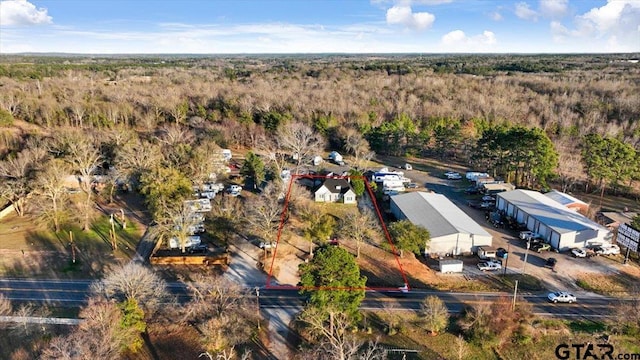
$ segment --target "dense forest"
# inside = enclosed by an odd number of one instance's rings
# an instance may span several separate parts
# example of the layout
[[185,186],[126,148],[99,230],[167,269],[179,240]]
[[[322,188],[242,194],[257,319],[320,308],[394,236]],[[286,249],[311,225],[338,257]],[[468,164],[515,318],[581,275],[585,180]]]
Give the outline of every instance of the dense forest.
[[[566,191],[589,180],[600,190],[608,186],[625,192],[637,176],[635,154],[640,141],[640,70],[634,54],[616,55],[542,55],[378,56],[318,55],[209,57],[203,56],[73,57],[12,55],[0,57],[0,161],[23,151],[29,137],[42,136],[60,128],[76,128],[98,137],[100,133],[135,130],[135,136],[145,141],[163,129],[171,128],[170,142],[204,138],[220,147],[254,148],[278,137],[280,131],[290,123],[301,122],[311,127],[327,141],[327,148],[355,152],[349,141],[361,134],[369,148],[378,154],[430,156],[472,164],[528,186],[546,185],[546,180],[557,181]],[[500,139],[501,145],[482,136],[489,130],[495,133],[514,126],[542,131],[538,134],[550,139],[558,159],[548,158],[549,165],[542,177],[518,175],[524,157],[501,162],[503,157],[520,138]],[[616,172],[597,170],[583,160],[585,137],[589,133],[632,151],[621,160],[614,157],[617,151],[596,163],[609,164],[632,159],[632,164]],[[36,135],[23,126],[16,130],[17,120],[39,126]]]
[[[264,260],[284,221],[299,224],[299,235],[313,256],[314,244],[327,242],[336,227],[358,244],[356,258],[341,246],[324,246],[300,269],[303,286],[362,289],[368,279],[359,270],[360,247],[377,223],[370,213],[357,210],[340,218],[315,205],[306,189],[292,184],[285,200],[283,169],[308,165],[314,156],[334,149],[346,153],[352,176],[364,174],[371,158],[388,155],[427,158],[489,172],[525,188],[561,187],[565,191],[632,193],[640,174],[640,68],[637,54],[614,55],[493,55],[423,56],[417,55],[145,56],[0,56],[0,205],[11,203],[19,218],[34,218],[53,233],[61,253],[66,253],[66,232],[80,239],[103,221],[111,237],[95,237],[102,247],[84,247],[84,259],[115,260],[98,250],[107,247],[117,254],[116,219],[126,228],[124,209],[119,219],[96,205],[112,203],[118,190],[135,190],[145,198],[144,227],[150,223],[159,239],[178,239],[183,254],[189,238],[203,222],[184,201],[237,170],[248,196],[220,196],[203,200],[210,205],[207,234],[225,253],[233,234],[263,239]],[[185,283],[191,302],[174,308],[164,280],[147,268],[128,260],[126,265],[108,271],[98,266],[95,275],[105,277],[92,285],[92,297],[78,315],[86,321],[61,336],[45,335],[47,339],[13,352],[12,359],[41,358],[142,358],[152,342],[175,352],[207,350],[221,359],[230,359],[246,347],[258,351],[261,318],[259,287],[252,291],[208,275]],[[511,299],[499,299],[492,305],[473,306],[455,318],[459,336],[444,338],[449,355],[454,340],[458,358],[477,358],[481,351],[505,358],[496,349],[518,353],[510,358],[532,358],[552,348],[544,342],[547,334],[565,332],[564,322],[545,320],[535,323],[528,305],[511,308]],[[376,341],[356,341],[354,328],[362,319],[358,309],[365,290],[309,291],[307,305],[294,324],[302,345],[299,358],[341,359],[368,351],[368,358],[384,358]],[[423,301],[419,317],[405,323],[422,327],[419,337],[427,338],[447,328],[450,317],[443,301],[433,295]],[[420,254],[428,234],[408,230],[404,222],[389,226],[399,250]],[[629,303],[616,309],[615,328],[635,339],[638,332],[637,310]],[[391,336],[401,324],[395,312],[390,320],[375,320]],[[245,161],[228,164],[223,156],[225,147]],[[12,304],[0,295],[0,315],[11,314]],[[320,283],[328,268],[338,283]],[[283,218],[283,199],[296,219]],[[193,338],[191,343],[174,340],[179,332]],[[361,195],[366,187],[354,180],[354,192]],[[33,314],[32,308],[20,307],[17,314]],[[374,316],[362,328],[371,333]],[[73,258],[76,265],[74,242],[68,242]],[[79,187],[70,190],[68,178]]]

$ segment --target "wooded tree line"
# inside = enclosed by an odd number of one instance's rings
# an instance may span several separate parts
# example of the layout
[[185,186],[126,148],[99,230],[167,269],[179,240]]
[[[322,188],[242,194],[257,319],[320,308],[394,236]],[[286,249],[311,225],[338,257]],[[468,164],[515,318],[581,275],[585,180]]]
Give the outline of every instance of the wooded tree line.
[[[492,58],[488,57],[455,58],[401,57],[378,60],[350,58],[340,59],[255,58],[233,59],[168,59],[164,61],[121,59],[67,59],[65,64],[38,58],[21,58],[19,64],[4,56],[0,72],[2,123],[9,124],[12,117],[49,128],[68,126],[83,128],[112,129],[120,126],[151,134],[171,123],[174,129],[192,129],[199,141],[203,136],[222,147],[243,146],[257,148],[265,138],[273,137],[290,123],[300,121],[310,126],[326,139],[331,148],[349,148],[349,133],[365,135],[372,150],[393,155],[429,155],[468,161],[476,152],[472,149],[487,127],[506,125],[540,128],[553,142],[561,159],[580,152],[583,136],[592,133],[615,138],[636,148],[639,139],[640,101],[637,96],[639,71],[633,64],[619,61],[613,55],[598,57],[585,56]],[[24,144],[24,135],[4,129],[0,137],[2,156],[19,150]],[[581,166],[564,169],[560,161],[561,173],[585,180],[588,176]],[[476,76],[465,74],[473,64],[490,68],[488,75]],[[183,161],[191,149],[175,150],[173,162]],[[531,69],[554,67],[554,72],[522,72],[528,63]],[[433,70],[443,66],[451,66],[452,72]],[[525,184],[535,177],[526,174]],[[168,145],[178,139],[166,138]]]

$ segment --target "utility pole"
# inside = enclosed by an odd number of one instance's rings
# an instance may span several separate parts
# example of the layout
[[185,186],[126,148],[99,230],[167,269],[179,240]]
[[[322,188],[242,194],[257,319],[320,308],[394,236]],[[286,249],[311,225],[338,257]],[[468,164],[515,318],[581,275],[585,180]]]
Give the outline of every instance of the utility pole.
[[526,250],[525,254],[523,267],[522,269],[522,273],[525,274],[525,269],[526,269],[528,253],[530,246],[530,239],[529,239],[526,244]]
[[512,306],[512,310],[515,310],[516,302],[517,292],[518,284],[518,280],[515,280],[514,293]]
[[74,264],[76,263],[75,248],[75,244],[73,239],[73,235],[72,231],[69,231],[70,243],[72,255],[72,263]]
[[510,243],[509,241],[506,254],[504,254],[505,261],[505,265],[503,271],[503,276],[505,276],[507,271],[508,261],[509,257]]
[[260,289],[259,287],[255,287],[256,296],[257,312],[257,329],[260,330],[260,303],[259,301]]
[[627,247],[624,260],[623,263],[625,266],[627,263],[629,258],[630,252],[630,248],[628,245]]

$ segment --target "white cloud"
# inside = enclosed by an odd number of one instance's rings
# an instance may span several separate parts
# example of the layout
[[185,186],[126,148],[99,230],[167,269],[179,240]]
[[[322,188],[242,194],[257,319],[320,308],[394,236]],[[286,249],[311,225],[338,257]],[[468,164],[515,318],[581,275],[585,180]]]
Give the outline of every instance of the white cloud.
[[568,0],[540,0],[539,7],[540,12],[545,16],[552,18],[557,18],[562,17],[566,13],[568,6]]
[[640,51],[640,2],[633,0],[611,0],[600,8],[594,8],[583,14],[575,17],[573,30],[557,22],[552,22],[550,29],[555,42],[567,42],[572,39],[576,40],[581,39],[588,40],[594,51],[623,52],[635,52]]
[[496,11],[495,11],[491,13],[490,12],[489,16],[492,20],[496,21],[500,21],[504,19],[503,18],[500,12]]
[[409,6],[413,4],[422,5],[437,5],[451,3],[455,0],[370,0],[370,3],[375,5],[382,4],[387,4],[391,3]]
[[635,16],[635,24],[640,23],[640,2],[636,0],[618,0],[612,1],[610,0],[607,4],[599,8],[593,8],[587,13],[579,17],[592,23],[599,31],[603,32],[620,28],[622,26],[626,26],[622,22],[633,22]]
[[4,1],[0,1],[0,26],[12,26],[31,25],[48,24],[52,23],[52,17],[48,15],[46,8],[37,8],[31,3],[26,0],[6,0]]
[[468,36],[461,30],[455,30],[446,34],[442,37],[441,42],[445,51],[454,52],[491,52],[497,41],[494,33],[486,30],[481,34],[473,36]]
[[432,25],[435,20],[435,16],[427,12],[419,12],[413,13],[411,7],[404,5],[396,5],[387,10],[386,17],[387,24],[392,25],[402,25],[415,30],[424,30],[432,26]]
[[527,20],[537,20],[538,15],[536,11],[532,10],[527,3],[523,2],[522,2],[515,4],[515,12],[516,16],[522,19]]

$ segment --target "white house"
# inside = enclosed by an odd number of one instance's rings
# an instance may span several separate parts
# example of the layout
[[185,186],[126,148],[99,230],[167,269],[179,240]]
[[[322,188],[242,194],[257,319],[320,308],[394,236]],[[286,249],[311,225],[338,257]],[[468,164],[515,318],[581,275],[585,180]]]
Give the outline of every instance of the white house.
[[315,202],[341,202],[347,204],[356,204],[356,195],[349,183],[346,179],[337,179],[329,178],[324,181],[324,183],[314,191]]
[[391,197],[390,208],[396,219],[401,220],[407,219],[416,225],[421,226],[429,231],[431,239],[425,253],[440,255],[453,254],[457,255],[476,252],[478,247],[492,246],[492,236],[445,196],[441,194],[422,192],[412,192],[404,194],[396,195]]
[[555,200],[539,192],[519,189],[520,190],[508,191],[497,194],[496,208],[503,211],[509,216],[526,225],[528,229],[541,235],[555,249],[562,251],[575,247],[583,247],[590,244],[602,244],[610,242],[612,235],[609,230],[577,212],[572,210]]

